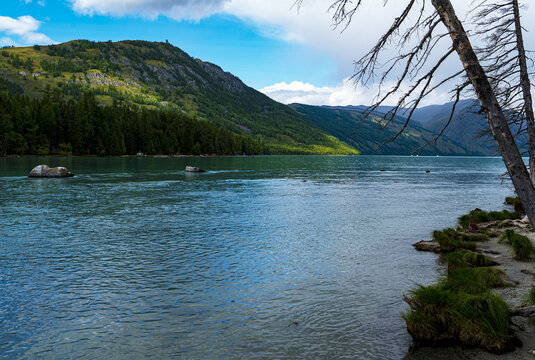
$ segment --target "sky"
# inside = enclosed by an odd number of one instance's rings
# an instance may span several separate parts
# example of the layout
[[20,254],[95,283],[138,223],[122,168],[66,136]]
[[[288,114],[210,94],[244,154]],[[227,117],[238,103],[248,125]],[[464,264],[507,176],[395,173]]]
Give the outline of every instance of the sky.
[[[248,85],[283,103],[297,102],[315,105],[351,105],[370,104],[376,94],[376,86],[373,82],[367,86],[356,84],[349,79],[354,72],[354,60],[364,55],[399,13],[406,0],[391,1],[383,8],[383,1],[373,0],[366,1],[346,30],[334,26],[329,6],[334,0],[304,0],[299,8],[294,5],[294,0],[3,0],[0,12],[0,46],[17,46],[58,43],[76,39],[99,41],[141,40],[169,42],[197,58],[215,63],[238,77]],[[528,49],[535,49],[535,39],[535,6],[526,6],[522,13],[526,30],[526,44]],[[444,90],[435,93],[427,99],[425,104],[447,103],[451,96]],[[466,18],[469,0],[452,0],[461,19]],[[446,65],[448,72],[458,69],[460,64],[456,58]]]

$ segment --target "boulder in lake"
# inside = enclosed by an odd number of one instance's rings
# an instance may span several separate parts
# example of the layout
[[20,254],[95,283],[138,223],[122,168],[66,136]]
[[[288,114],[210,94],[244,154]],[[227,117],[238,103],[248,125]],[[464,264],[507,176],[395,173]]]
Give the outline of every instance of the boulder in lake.
[[186,166],[185,169],[186,172],[190,172],[201,173],[206,171],[197,167],[190,166]]
[[35,178],[54,178],[71,177],[75,175],[70,172],[64,167],[59,167],[51,168],[46,165],[39,165],[32,169],[32,170],[28,176]]

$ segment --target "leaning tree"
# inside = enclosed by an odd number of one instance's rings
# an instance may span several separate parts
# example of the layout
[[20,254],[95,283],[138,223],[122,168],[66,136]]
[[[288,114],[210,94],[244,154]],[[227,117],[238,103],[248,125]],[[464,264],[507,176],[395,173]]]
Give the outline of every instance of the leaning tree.
[[[379,93],[374,104],[367,111],[368,115],[394,96],[397,100],[396,105],[384,117],[387,125],[402,111],[407,120],[398,133],[387,141],[393,141],[404,131],[417,107],[421,104],[423,99],[437,89],[444,86],[452,86],[454,105],[447,126],[451,120],[455,111],[455,106],[465,91],[469,90],[474,93],[479,101],[481,112],[485,114],[489,127],[498,147],[510,178],[534,229],[535,229],[535,189],[511,129],[510,110],[504,110],[499,100],[502,95],[497,84],[503,85],[503,82],[496,81],[490,67],[481,62],[468,34],[456,13],[450,0],[405,0],[405,5],[386,32],[381,36],[376,44],[368,53],[355,63],[356,71],[353,80],[366,84],[376,80],[382,87],[394,78],[394,85]],[[330,7],[335,25],[348,26],[365,0],[335,0]],[[446,71],[453,54],[457,54],[462,68],[450,72]],[[515,48],[525,56],[522,37],[518,36],[514,38],[518,43]],[[480,24],[493,15],[491,10],[488,14],[478,14]],[[388,56],[392,50],[396,51],[394,56]],[[297,0],[295,4],[300,5],[304,0]],[[381,61],[386,53],[388,61]],[[522,64],[525,68],[524,73],[527,73],[527,64]],[[524,102],[532,100],[526,96]],[[523,105],[523,110],[531,105]],[[520,26],[514,19],[513,24]],[[483,50],[480,55],[487,55]],[[385,5],[390,1],[384,0]],[[518,13],[516,19],[520,18]]]
[[517,0],[480,0],[474,7],[474,18],[478,29],[476,33],[482,36],[484,41],[483,46],[477,49],[480,58],[484,59],[484,69],[488,76],[502,109],[505,109],[505,114],[515,135],[524,137],[526,133],[528,140],[529,170],[531,179],[535,184],[535,118],[532,99],[530,74],[528,68],[529,59],[524,44],[520,12],[521,6]]

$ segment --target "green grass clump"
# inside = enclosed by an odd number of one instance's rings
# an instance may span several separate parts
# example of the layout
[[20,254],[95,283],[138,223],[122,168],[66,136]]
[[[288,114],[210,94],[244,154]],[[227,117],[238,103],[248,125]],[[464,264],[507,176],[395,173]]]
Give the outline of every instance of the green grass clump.
[[527,294],[526,299],[524,303],[527,306],[534,306],[535,304],[535,288],[532,288],[530,292]]
[[444,252],[452,252],[461,249],[475,250],[477,244],[469,239],[475,239],[465,234],[460,233],[453,229],[449,228],[441,231],[434,231],[432,235],[434,240],[437,241],[440,246]]
[[489,212],[483,211],[472,211],[468,214],[462,215],[458,220],[459,226],[463,229],[468,228],[471,215],[475,224],[480,223],[500,220],[500,221],[512,219],[519,219],[522,217],[522,213],[517,211],[511,212],[504,210],[502,211],[493,211]]
[[482,229],[484,230],[480,230],[481,233],[487,236],[487,238],[492,238],[499,237],[499,233],[497,233],[487,229]]
[[510,314],[508,306],[501,297],[488,291],[475,294],[469,294],[461,292],[454,292],[440,284],[426,287],[422,286],[412,291],[410,300],[411,310],[402,315],[406,322],[408,331],[418,343],[430,344],[460,342],[466,345],[475,346],[480,346],[488,350],[496,352],[503,352],[510,348],[511,344],[510,325]]
[[514,207],[514,211],[525,213],[521,202],[519,198],[517,197],[506,197],[505,199],[505,203]]
[[448,253],[445,256],[448,266],[449,271],[460,268],[473,267],[487,267],[492,265],[493,263],[488,257],[482,254],[465,249],[461,249],[454,252]]
[[513,229],[507,229],[500,238],[499,242],[505,242],[511,245],[512,248],[515,255],[514,258],[518,260],[528,260],[532,259],[535,254],[535,249],[528,237],[516,233]]
[[463,293],[475,295],[489,291],[491,288],[507,286],[507,283],[500,277],[503,273],[501,270],[482,267],[478,268],[462,268],[450,271],[447,277],[440,282],[443,288],[455,293]]

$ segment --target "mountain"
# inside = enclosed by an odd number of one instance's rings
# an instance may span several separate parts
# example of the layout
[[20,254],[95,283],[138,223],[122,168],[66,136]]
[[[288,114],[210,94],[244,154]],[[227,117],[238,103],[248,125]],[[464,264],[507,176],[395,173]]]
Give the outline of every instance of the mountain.
[[[313,106],[298,104],[290,104],[292,108],[302,115],[312,124],[358,149],[364,154],[403,155],[408,155],[423,146],[434,137],[434,132],[413,124],[407,127],[404,131],[394,142],[383,144],[400,130],[406,120],[401,117],[396,117],[392,123],[384,128],[384,121],[381,117],[383,113],[377,113],[363,120],[363,115],[366,107],[360,106],[333,107],[327,106]],[[429,144],[416,152],[421,155],[471,155],[472,153],[452,139],[447,137],[441,137],[436,144]]]
[[11,94],[21,93],[38,99],[48,94],[56,94],[59,98],[79,100],[88,90],[95,94],[97,102],[102,105],[111,105],[117,101],[146,109],[173,111],[201,120],[250,138],[261,144],[267,153],[342,154],[358,154],[357,150],[306,121],[302,116],[292,109],[275,101],[244,84],[241,80],[214,64],[195,59],[168,43],[139,41],[93,42],[85,40],[77,40],[57,45],[16,48],[5,48],[0,51],[0,87],[4,87]]
[[[363,113],[367,110],[367,106],[323,107],[317,107],[305,111],[303,105],[295,104],[291,106],[302,114],[309,120],[318,127],[366,153],[374,152],[383,142],[394,134],[406,120],[407,113],[403,108],[399,111],[390,129],[383,129],[379,124],[385,121],[380,119],[393,108],[389,106],[381,106],[376,109],[369,121],[365,121],[356,131],[354,126],[361,121]],[[420,154],[440,154],[463,155],[496,156],[498,152],[494,139],[488,132],[488,124],[484,115],[479,113],[479,106],[477,101],[473,99],[462,100],[457,104],[453,118],[441,137],[437,142],[438,151],[431,146],[426,147]],[[411,153],[420,146],[422,139],[428,139],[433,136],[440,133],[449,119],[454,102],[444,104],[428,106],[416,109],[407,128],[407,136],[401,136],[392,144],[387,144],[376,153],[382,154]],[[525,150],[526,139],[521,136],[518,141],[521,148]]]
[[[476,100],[470,99],[462,100],[457,104],[453,118],[443,134],[448,137],[455,140],[471,154],[478,155],[494,156],[497,155],[497,147],[491,135],[485,132],[488,128],[488,123],[484,115],[478,112],[480,108]],[[447,123],[450,117],[451,111],[454,103],[452,102],[441,105],[435,105],[423,107],[416,110],[412,117],[413,123],[434,133],[439,133]]]

